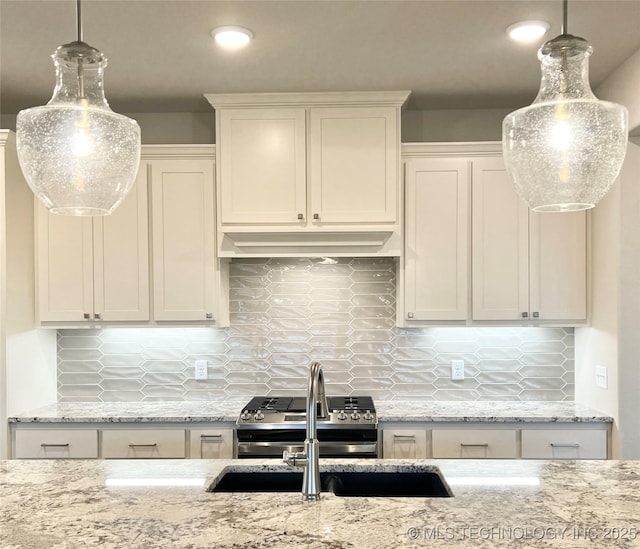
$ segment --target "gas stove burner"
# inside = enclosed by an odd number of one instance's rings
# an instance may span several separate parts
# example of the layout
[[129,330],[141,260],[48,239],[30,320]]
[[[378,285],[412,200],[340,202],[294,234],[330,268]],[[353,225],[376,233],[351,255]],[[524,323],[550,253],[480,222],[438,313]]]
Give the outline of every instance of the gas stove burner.
[[342,410],[346,411],[367,410],[373,411],[375,410],[372,398],[367,396],[350,396],[346,397],[333,397],[329,399],[329,406],[331,410]]
[[244,410],[253,411],[262,410],[260,411],[283,412],[289,409],[293,399],[290,397],[255,397],[245,406]]

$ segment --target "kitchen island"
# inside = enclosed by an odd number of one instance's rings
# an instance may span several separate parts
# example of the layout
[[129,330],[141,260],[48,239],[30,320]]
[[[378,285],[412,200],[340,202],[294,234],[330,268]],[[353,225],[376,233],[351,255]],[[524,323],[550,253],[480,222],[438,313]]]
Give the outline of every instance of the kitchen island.
[[522,547],[619,548],[640,547],[640,461],[431,460],[427,461],[337,460],[321,460],[322,471],[340,467],[358,468],[439,467],[454,496],[449,498],[345,498],[326,493],[318,503],[302,503],[299,493],[210,493],[205,488],[216,483],[225,469],[278,470],[288,467],[274,461],[232,460],[17,460],[0,462],[0,545],[3,549],[32,548],[200,548],[272,548],[305,547],[323,549],[371,548],[386,549],[429,547]]

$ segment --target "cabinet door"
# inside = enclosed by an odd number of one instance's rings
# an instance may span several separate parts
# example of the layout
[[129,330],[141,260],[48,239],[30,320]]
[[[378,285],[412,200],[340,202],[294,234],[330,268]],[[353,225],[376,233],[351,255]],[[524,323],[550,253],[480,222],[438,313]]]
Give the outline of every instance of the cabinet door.
[[585,321],[587,314],[587,282],[586,278],[587,250],[587,219],[585,211],[558,214],[548,213],[530,213],[530,302],[531,315],[542,320],[570,320]]
[[603,430],[571,429],[554,429],[544,430],[522,429],[522,458],[543,459],[607,459],[607,431]]
[[192,429],[190,433],[190,457],[193,459],[233,459],[233,448],[234,434],[233,429],[215,429],[209,428],[207,429]]
[[456,159],[414,159],[407,163],[406,180],[405,309],[407,318],[415,320],[466,320],[468,309],[468,284],[469,220],[468,201],[470,177],[469,161]]
[[164,430],[160,429],[105,429],[102,433],[102,457],[106,459],[114,458],[141,459],[185,458],[185,431],[181,429]]
[[94,316],[105,321],[149,321],[149,271],[148,236],[147,173],[146,164],[142,162],[136,183],[126,198],[112,215],[94,218],[94,295],[95,299]]
[[85,321],[93,316],[93,269],[92,218],[49,214],[51,213],[37,200],[37,241],[38,313],[40,321]]
[[214,189],[213,162],[209,160],[178,159],[174,160],[156,160],[151,163],[153,255],[154,318],[161,321],[189,321],[213,319],[215,278],[214,201]]
[[305,108],[291,109],[223,109],[217,112],[220,139],[218,145],[220,215],[222,224],[238,223],[243,224],[299,224],[306,219],[306,139]]
[[528,317],[529,307],[528,220],[528,207],[517,195],[500,157],[473,160],[472,187],[472,256],[473,320],[521,320],[525,312]]
[[428,457],[428,451],[426,435],[426,430],[422,429],[391,429],[385,428],[383,431],[383,458],[388,459],[426,459]]
[[15,444],[12,455],[16,459],[55,459],[78,458],[89,459],[98,457],[98,434],[96,429],[15,429]]
[[356,107],[352,108],[312,108],[310,112],[310,155],[311,221],[315,223],[388,223],[397,221],[398,169],[399,161],[398,154],[399,140],[396,108],[391,107]]
[[467,458],[478,459],[501,458],[517,458],[516,431],[508,429],[495,430],[489,429],[433,429],[432,434],[433,458]]

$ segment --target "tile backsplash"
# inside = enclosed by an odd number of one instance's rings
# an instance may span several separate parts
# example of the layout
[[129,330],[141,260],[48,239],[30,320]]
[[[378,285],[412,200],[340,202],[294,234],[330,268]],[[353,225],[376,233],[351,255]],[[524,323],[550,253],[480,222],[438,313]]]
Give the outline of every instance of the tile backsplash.
[[[246,400],[250,396],[266,394],[305,394],[308,365],[314,359],[322,363],[328,394],[370,394],[378,400],[574,400],[574,334],[572,328],[482,328],[447,327],[412,329],[395,328],[395,260],[388,258],[349,258],[341,259],[249,259],[232,261],[230,272],[230,297],[231,327],[223,329],[201,328],[116,328],[100,330],[58,330],[58,401]],[[451,360],[460,358],[465,364],[465,380],[451,381]],[[208,360],[208,380],[194,381],[194,360]]]

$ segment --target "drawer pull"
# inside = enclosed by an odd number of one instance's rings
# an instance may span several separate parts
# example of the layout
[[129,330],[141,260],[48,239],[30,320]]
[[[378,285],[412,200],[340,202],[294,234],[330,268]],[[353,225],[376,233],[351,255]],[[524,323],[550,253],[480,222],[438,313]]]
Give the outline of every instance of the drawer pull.
[[221,440],[223,435],[221,434],[201,434],[200,437],[203,441],[207,441],[205,440],[210,439]]
[[461,441],[460,446],[463,447],[475,447],[488,448],[490,444],[486,443],[462,443]]
[[579,448],[581,444],[577,443],[550,443],[551,448]]
[[394,434],[394,439],[400,439],[411,440],[415,441],[416,437],[416,436],[412,434],[413,435]]
[[158,444],[157,443],[147,444],[139,444],[131,443],[128,445],[130,448],[143,447],[150,448],[154,448],[158,446]]
[[61,448],[67,448],[71,445],[68,443],[41,443],[41,447],[44,448],[50,448],[54,447]]

